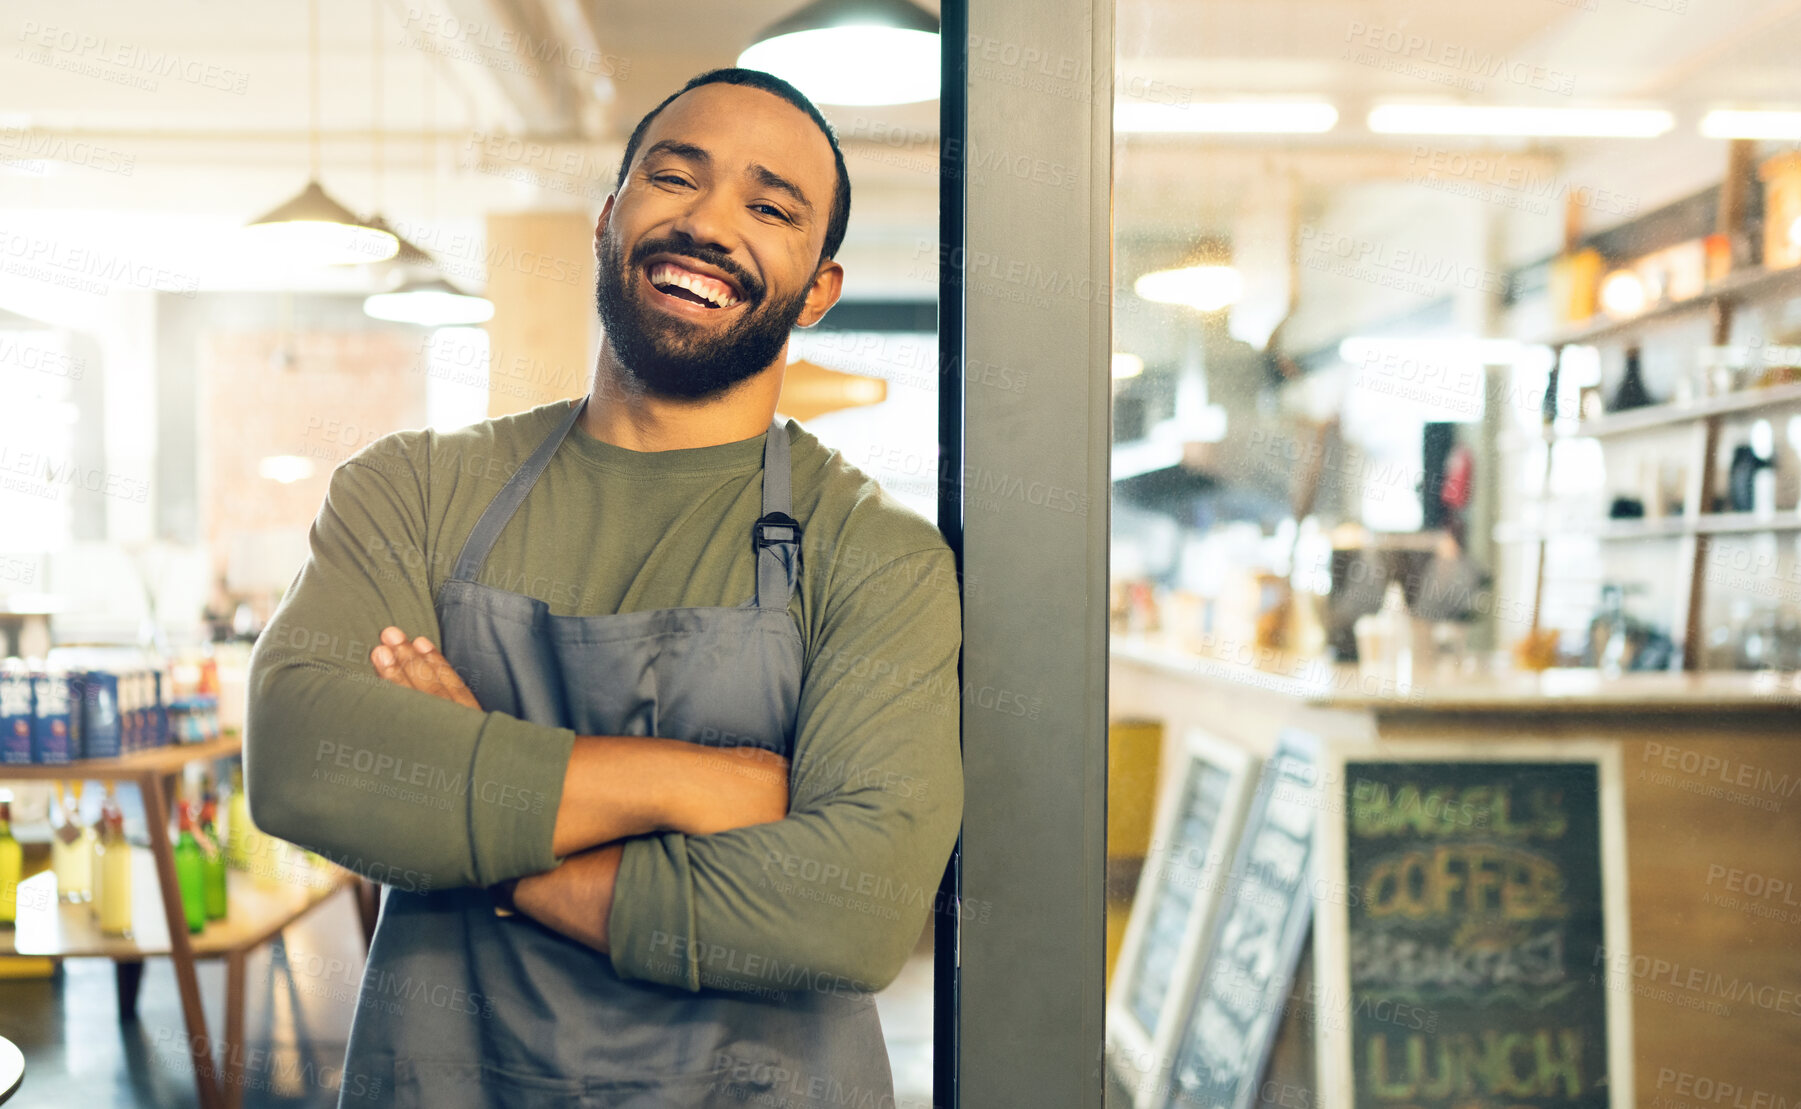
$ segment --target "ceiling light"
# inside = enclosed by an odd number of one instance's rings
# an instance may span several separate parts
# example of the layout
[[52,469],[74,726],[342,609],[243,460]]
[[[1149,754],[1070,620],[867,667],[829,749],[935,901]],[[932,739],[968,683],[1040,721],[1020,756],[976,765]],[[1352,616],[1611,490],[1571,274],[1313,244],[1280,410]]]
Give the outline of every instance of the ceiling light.
[[1399,134],[1496,135],[1543,137],[1654,137],[1669,131],[1675,123],[1671,112],[1657,109],[1541,108],[1492,106],[1389,104],[1372,108],[1366,121],[1371,132]]
[[1114,352],[1111,357],[1111,376],[1113,380],[1122,380],[1137,377],[1143,373],[1144,365],[1142,358],[1134,354],[1119,352]]
[[764,30],[737,60],[740,67],[767,71],[790,82],[815,102],[842,105],[874,105],[907,103],[934,99],[939,95],[941,62],[937,18],[906,0],[817,0]]
[[1755,139],[1794,140],[1801,139],[1801,111],[1789,110],[1732,110],[1720,109],[1707,112],[1701,121],[1699,131],[1704,137],[1722,139]]
[[253,221],[240,233],[244,247],[305,265],[333,265],[373,263],[394,257],[400,247],[397,237],[390,232],[365,225],[347,209],[327,195],[317,181],[312,179],[298,195]]
[[374,263],[392,258],[400,248],[396,235],[366,224],[325,193],[320,183],[318,0],[310,0],[308,30],[310,113],[309,121],[310,175],[307,184],[296,196],[250,223],[244,231],[244,248],[303,265]]
[[395,322],[411,323],[429,327],[471,325],[488,321],[494,314],[494,305],[485,298],[467,294],[443,277],[428,277],[407,280],[394,290],[369,296],[364,301],[364,311],[370,317]]
[[1216,311],[1234,303],[1243,291],[1243,279],[1236,269],[1228,265],[1199,265],[1150,273],[1139,277],[1134,284],[1134,291],[1142,298],[1156,302],[1182,305],[1204,311]]
[[1338,118],[1336,107],[1325,101],[1259,101],[1171,104],[1134,100],[1118,100],[1115,107],[1115,131],[1130,133],[1322,133],[1332,129]]

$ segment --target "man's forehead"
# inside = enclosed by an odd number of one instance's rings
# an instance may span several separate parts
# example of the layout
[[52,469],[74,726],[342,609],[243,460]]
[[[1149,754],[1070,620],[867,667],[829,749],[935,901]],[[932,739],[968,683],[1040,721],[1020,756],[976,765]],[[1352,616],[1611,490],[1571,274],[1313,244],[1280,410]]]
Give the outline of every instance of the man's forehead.
[[729,158],[740,163],[760,162],[785,174],[807,174],[809,190],[826,190],[815,202],[829,198],[835,167],[831,146],[824,133],[804,111],[775,94],[749,86],[713,83],[690,90],[669,103],[652,121],[643,138],[642,147],[647,151],[660,142],[675,141],[698,147],[717,159]]

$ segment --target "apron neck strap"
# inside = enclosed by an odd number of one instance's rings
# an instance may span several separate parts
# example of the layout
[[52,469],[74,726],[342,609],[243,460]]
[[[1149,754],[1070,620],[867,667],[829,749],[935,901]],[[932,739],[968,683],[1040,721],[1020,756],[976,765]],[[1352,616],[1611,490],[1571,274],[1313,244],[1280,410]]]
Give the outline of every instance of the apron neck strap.
[[[757,566],[757,607],[785,610],[800,573],[800,525],[792,518],[790,440],[784,423],[772,422],[764,446],[761,504],[763,516],[754,524],[752,539]],[[452,579],[474,582],[499,535],[525,499],[588,404],[585,396],[558,423],[487,507],[461,549],[452,574]]]
[[523,502],[586,406],[585,396],[580,404],[572,404],[569,411],[520,468],[514,473],[487,507],[463,545],[452,574],[452,580],[475,581],[486,558],[501,532]]

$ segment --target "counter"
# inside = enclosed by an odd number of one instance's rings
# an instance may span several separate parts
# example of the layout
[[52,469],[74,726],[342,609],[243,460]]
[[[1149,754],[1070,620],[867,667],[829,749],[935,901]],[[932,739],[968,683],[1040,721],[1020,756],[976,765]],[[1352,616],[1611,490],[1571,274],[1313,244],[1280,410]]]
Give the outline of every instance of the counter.
[[[1769,1100],[1791,1091],[1801,1047],[1801,735],[1801,685],[1793,675],[1739,673],[1600,675],[1588,671],[1427,675],[1405,685],[1365,678],[1353,668],[1242,653],[1236,658],[1203,655],[1155,638],[1115,637],[1110,665],[1110,715],[1114,720],[1153,719],[1164,723],[1163,804],[1181,758],[1179,738],[1193,727],[1265,758],[1284,728],[1301,728],[1329,744],[1393,748],[1449,741],[1503,746],[1590,741],[1617,751],[1623,800],[1630,967],[1617,991],[1630,993],[1634,1098],[1643,1105],[1723,1085]],[[1291,1005],[1278,1038],[1268,1078],[1318,1092],[1311,1022]],[[1304,956],[1294,997],[1308,997],[1312,958]]]

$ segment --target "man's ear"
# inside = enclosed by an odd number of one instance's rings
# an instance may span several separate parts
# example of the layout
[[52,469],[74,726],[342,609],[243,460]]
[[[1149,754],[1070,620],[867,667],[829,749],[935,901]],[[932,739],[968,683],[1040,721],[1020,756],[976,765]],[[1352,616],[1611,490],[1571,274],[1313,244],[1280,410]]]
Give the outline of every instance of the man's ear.
[[843,267],[832,258],[822,262],[811,283],[802,312],[795,323],[802,328],[811,327],[820,321],[839,299],[842,291]]
[[600,257],[601,240],[608,226],[612,209],[614,204],[615,194],[609,194],[605,200],[595,228],[594,243],[594,249],[597,263]]

